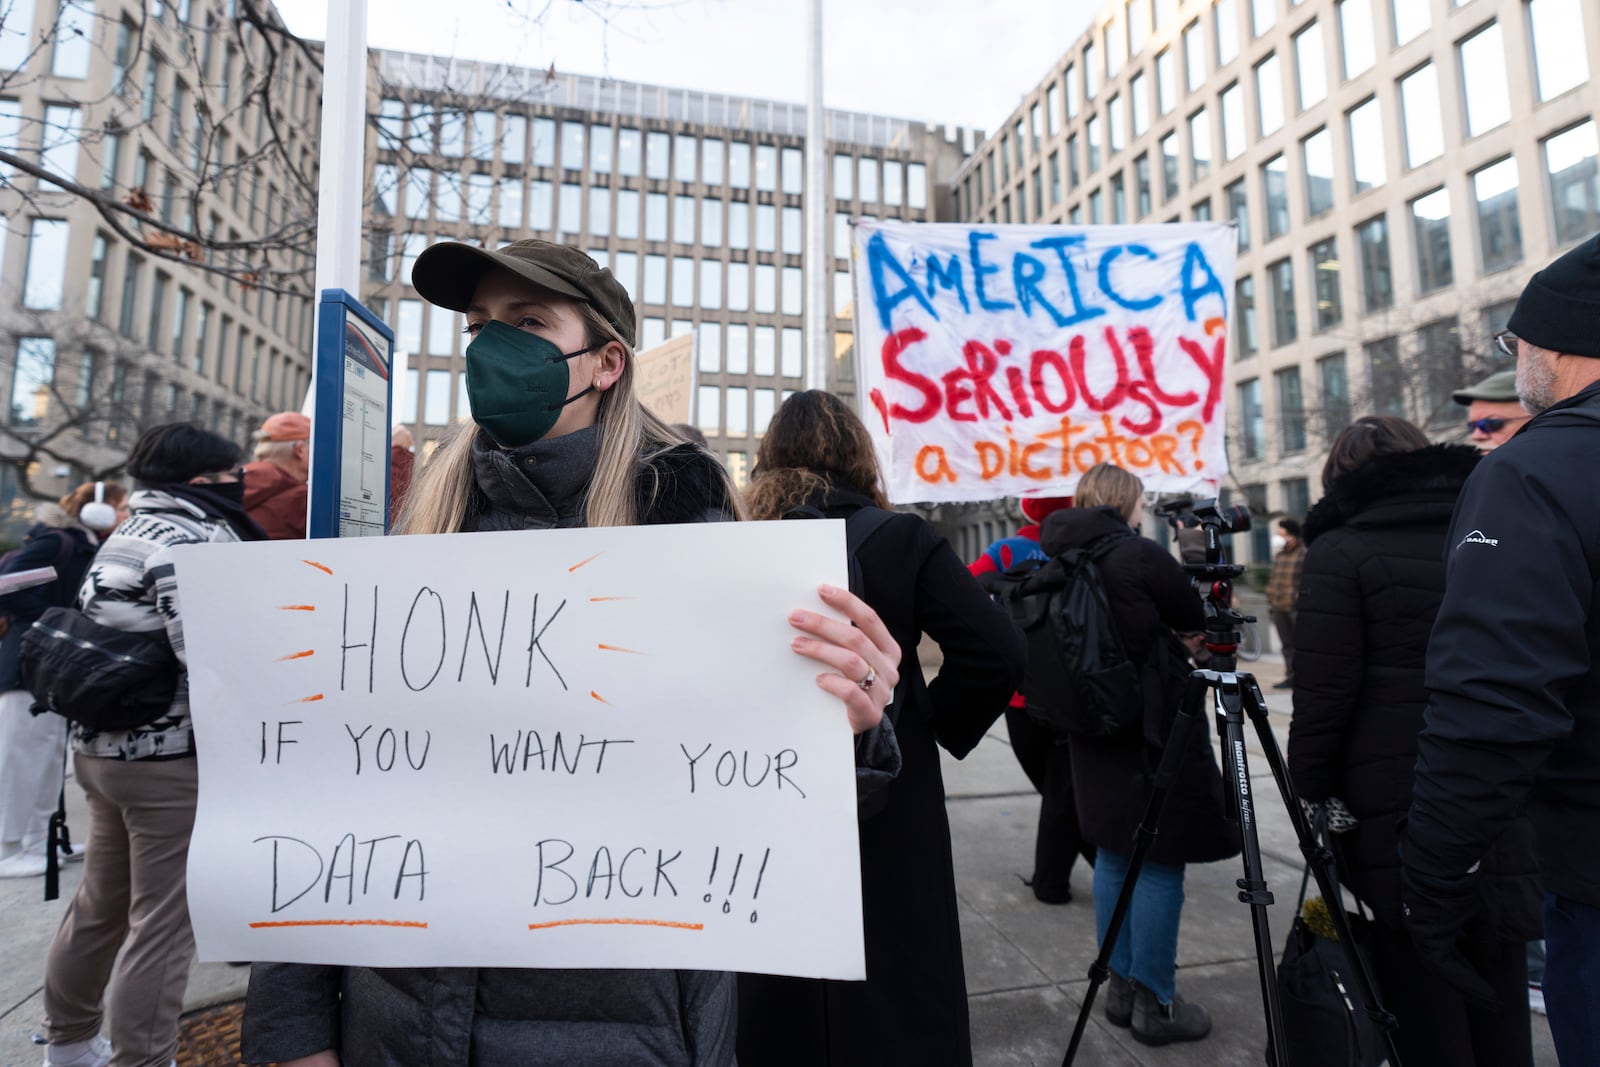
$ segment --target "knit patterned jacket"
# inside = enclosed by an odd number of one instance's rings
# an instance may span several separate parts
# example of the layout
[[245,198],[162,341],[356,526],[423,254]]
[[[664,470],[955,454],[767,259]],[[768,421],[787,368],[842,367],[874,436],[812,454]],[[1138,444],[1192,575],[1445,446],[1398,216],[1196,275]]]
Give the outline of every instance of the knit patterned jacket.
[[[231,527],[191,503],[162,492],[145,490],[133,493],[128,502],[133,513],[103,542],[79,590],[77,607],[94,622],[128,632],[164,632],[180,664],[187,667],[171,550],[178,544],[238,541]],[[74,748],[81,754],[105,758],[131,760],[179,756],[193,753],[193,734],[189,715],[187,673],[181,676],[170,710],[150,723],[127,731],[99,732],[74,724]]]

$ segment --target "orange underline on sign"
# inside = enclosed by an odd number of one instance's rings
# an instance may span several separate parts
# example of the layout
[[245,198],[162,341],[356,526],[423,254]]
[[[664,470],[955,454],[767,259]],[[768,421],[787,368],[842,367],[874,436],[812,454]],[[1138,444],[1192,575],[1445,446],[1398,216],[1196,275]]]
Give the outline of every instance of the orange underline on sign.
[[334,573],[332,569],[320,563],[309,560],[302,560],[302,562],[331,576]]
[[311,657],[315,654],[315,650],[306,650],[279,657],[277,661],[282,662]]
[[589,602],[594,603],[627,600],[634,598],[627,596],[602,596],[600,597],[590,597]]
[[328,919],[322,920],[270,921],[251,922],[248,926],[253,929],[268,928],[315,927],[342,926],[371,926],[427,929],[429,924],[422,921],[411,921],[372,919]]
[[600,552],[568,568],[571,573],[591,562],[604,552]]
[[597,701],[610,706],[609,702],[602,697],[595,691],[591,691],[590,696]]
[[320,701],[324,699],[324,694],[319,693],[299,699],[293,703],[308,703]]
[[282,605],[277,610],[294,611],[302,611],[313,612],[317,610],[315,606],[311,605]]
[[585,925],[621,925],[644,926],[701,931],[705,924],[645,919],[619,918],[598,918],[596,919],[574,919],[528,924],[528,930],[533,931],[558,927]]
[[636,650],[600,643],[596,647],[601,650],[619,652],[637,655],[646,655]]

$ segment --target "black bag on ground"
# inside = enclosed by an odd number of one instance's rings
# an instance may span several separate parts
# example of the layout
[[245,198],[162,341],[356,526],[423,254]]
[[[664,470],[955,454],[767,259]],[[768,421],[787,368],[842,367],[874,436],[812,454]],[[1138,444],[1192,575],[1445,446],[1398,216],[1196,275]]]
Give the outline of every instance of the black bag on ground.
[[1090,737],[1107,737],[1139,728],[1145,711],[1140,667],[1128,657],[1116,629],[1097,563],[1124,535],[1112,535],[1044,561],[1026,560],[1000,575],[986,576],[985,587],[1008,611],[1028,642],[1028,660],[1022,692],[1029,715],[1055,732]]
[[[1308,921],[1304,905],[1310,873],[1309,865],[1303,878],[1299,905],[1276,973],[1289,1064],[1293,1067],[1376,1067],[1385,1060],[1387,1052],[1381,1029],[1368,1015],[1345,952],[1333,935],[1332,920],[1325,912]],[[1370,950],[1374,934],[1373,922],[1363,914],[1346,913],[1346,919],[1368,975],[1373,975]],[[1319,813],[1318,828],[1326,839],[1326,816]],[[1318,897],[1325,909],[1330,903]]]
[[125,730],[148,724],[163,715],[172,705],[181,669],[163,632],[139,633],[120,630],[94,622],[75,608],[50,607],[22,637],[21,664],[22,681],[35,698],[35,710],[53,711],[94,730]]

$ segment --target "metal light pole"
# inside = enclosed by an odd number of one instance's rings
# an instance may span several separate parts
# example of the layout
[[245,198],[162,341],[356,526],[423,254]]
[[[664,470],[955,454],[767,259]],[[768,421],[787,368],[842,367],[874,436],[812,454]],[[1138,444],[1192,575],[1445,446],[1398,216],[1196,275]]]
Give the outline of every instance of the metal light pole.
[[828,188],[826,122],[823,100],[822,0],[810,0],[808,11],[806,178],[804,197],[805,223],[804,263],[806,283],[804,324],[805,384],[808,389],[827,389],[832,342],[828,304],[831,261],[826,247],[832,199]]
[[329,0],[324,58],[323,103],[321,121],[319,206],[314,300],[327,288],[341,288],[359,294],[365,145],[367,0]]

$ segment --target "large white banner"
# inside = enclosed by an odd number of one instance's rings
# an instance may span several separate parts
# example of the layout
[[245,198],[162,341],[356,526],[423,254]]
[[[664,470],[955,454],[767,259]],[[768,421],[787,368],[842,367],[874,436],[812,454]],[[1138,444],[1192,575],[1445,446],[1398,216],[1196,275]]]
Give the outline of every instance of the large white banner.
[[1231,225],[1215,223],[1130,226],[1045,226],[928,224],[855,220],[853,262],[857,296],[855,321],[865,418],[877,444],[892,501],[981,501],[1009,496],[1070,494],[1082,473],[1099,462],[1113,462],[1140,475],[1149,491],[1191,491],[1214,485],[1226,473],[1223,386],[1234,276],[1235,238]]
[[189,900],[201,958],[399,966],[637,967],[723,969],[853,979],[864,977],[852,739],[842,706],[815,685],[820,666],[791,652],[791,610],[820,611],[819,584],[846,584],[843,523],[816,521],[595,529],[195,546],[176,551],[200,775],[199,811],[189,854]]

